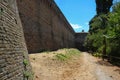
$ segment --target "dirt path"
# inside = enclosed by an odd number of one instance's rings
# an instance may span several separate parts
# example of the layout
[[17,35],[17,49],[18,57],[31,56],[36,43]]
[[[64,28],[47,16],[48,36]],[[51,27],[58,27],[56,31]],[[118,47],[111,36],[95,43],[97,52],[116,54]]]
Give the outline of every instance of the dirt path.
[[[87,53],[83,52],[80,56],[74,57],[70,60],[69,60],[66,62],[64,62],[58,61],[54,59],[54,55],[57,55],[54,52],[53,53],[49,53],[48,55],[48,53],[36,54],[30,54],[30,59],[33,69],[33,70],[35,74],[35,80],[119,80],[120,78],[120,68],[110,65],[112,64],[107,65],[99,59],[93,57]],[[62,51],[58,51],[57,53],[61,52]]]

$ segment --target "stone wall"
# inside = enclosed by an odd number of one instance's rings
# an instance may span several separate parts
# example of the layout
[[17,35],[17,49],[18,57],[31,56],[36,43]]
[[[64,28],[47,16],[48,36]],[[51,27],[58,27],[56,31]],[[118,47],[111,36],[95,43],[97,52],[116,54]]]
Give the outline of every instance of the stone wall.
[[25,40],[26,40],[28,50],[30,53],[43,51],[44,50],[55,50],[60,48],[69,47],[74,47],[74,36],[75,32],[74,31],[62,13],[55,3],[54,0],[17,0],[19,11],[19,12],[23,27],[25,36]]
[[86,48],[84,47],[84,43],[88,33],[86,32],[79,32],[81,33],[76,33],[75,36],[75,47],[82,51],[86,51]]
[[27,52],[28,54],[26,47],[25,41],[24,38],[23,31],[20,21],[18,14],[17,6],[16,4],[16,0],[0,0],[0,80],[21,80],[25,79],[24,74],[24,72],[29,70],[30,72],[30,67],[28,67],[23,64],[24,60],[28,61]]

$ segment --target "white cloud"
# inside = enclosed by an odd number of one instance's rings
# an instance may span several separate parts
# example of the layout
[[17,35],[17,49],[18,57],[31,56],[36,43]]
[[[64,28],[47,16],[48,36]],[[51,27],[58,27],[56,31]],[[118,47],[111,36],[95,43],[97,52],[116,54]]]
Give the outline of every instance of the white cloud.
[[85,25],[89,25],[88,21],[87,23],[86,21]]
[[79,29],[83,27],[77,24],[74,24],[70,23],[70,25],[75,29]]

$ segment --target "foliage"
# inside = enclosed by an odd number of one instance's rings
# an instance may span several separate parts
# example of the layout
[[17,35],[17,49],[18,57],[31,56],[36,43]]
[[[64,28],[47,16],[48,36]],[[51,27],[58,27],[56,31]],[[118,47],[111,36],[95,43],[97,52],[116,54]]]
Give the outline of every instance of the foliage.
[[[88,49],[92,51],[98,53],[93,55],[97,56],[102,53],[103,53],[103,50],[105,46],[106,48],[106,55],[110,55],[120,57],[120,49],[119,51],[120,47],[120,2],[116,3],[113,7],[113,11],[107,14],[101,14],[97,15],[91,20],[89,24],[90,26],[90,28],[88,36],[87,36],[85,44]],[[106,43],[105,45],[103,42],[104,40]]]
[[87,48],[88,46],[88,49],[94,52],[98,51],[98,48],[102,47],[103,41],[103,35],[107,34],[106,33],[106,30],[105,29],[108,21],[107,18],[108,18],[107,15],[101,14],[102,15],[96,16],[90,21],[90,28],[89,33],[86,39],[86,43],[85,44]]
[[28,60],[24,59],[23,62],[23,63],[26,67],[29,63]]
[[109,14],[109,18],[110,16],[108,26],[109,26],[108,33],[108,35],[112,36],[111,37],[109,40],[109,41],[111,48],[112,49],[110,54],[114,56],[119,56],[120,58],[120,49],[119,51],[120,45],[120,2],[117,3],[117,4],[113,6],[113,12]]
[[59,60],[61,61],[65,61],[69,59],[73,56],[78,56],[80,53],[80,51],[76,49],[64,49],[65,51],[65,53],[61,53],[56,55],[55,57]]
[[66,55],[64,54],[63,54],[57,54],[56,57],[58,60],[64,61],[68,59],[70,58]]
[[24,59],[23,62],[25,69],[23,73],[24,77],[25,80],[29,80],[29,78],[32,80],[33,80],[33,76],[34,74],[30,71],[27,70],[27,68],[29,65],[29,61],[26,59]]
[[96,8],[97,14],[106,13],[108,13],[110,9],[110,8],[112,5],[113,0],[95,0],[96,2]]
[[29,78],[32,80],[33,80],[33,76],[34,74],[28,71],[24,71],[24,73],[23,73],[25,78],[28,80],[29,80]]
[[98,53],[94,53],[93,56],[98,57],[102,57],[102,54]]

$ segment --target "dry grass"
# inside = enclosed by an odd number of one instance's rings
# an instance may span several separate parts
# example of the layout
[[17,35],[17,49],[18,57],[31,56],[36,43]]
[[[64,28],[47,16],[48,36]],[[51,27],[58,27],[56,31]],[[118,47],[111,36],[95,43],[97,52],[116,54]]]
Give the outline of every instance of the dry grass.
[[[74,49],[59,49],[61,50],[50,52],[46,52],[35,54],[31,54],[29,55],[32,66],[32,68],[34,72],[34,80],[105,80],[109,80],[105,78],[107,77],[108,78],[110,77],[111,79],[111,74],[113,79],[114,80],[118,80],[120,77],[119,73],[116,70],[120,69],[113,66],[105,66],[97,63],[98,61],[98,59],[86,53],[80,52]],[[100,70],[100,75],[96,74],[97,71],[97,74]]]

